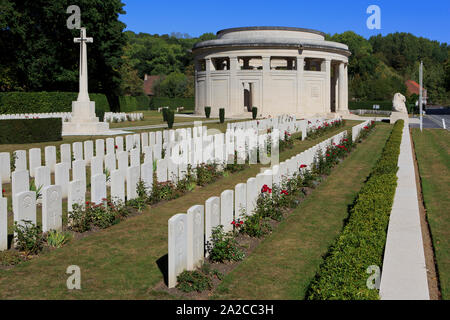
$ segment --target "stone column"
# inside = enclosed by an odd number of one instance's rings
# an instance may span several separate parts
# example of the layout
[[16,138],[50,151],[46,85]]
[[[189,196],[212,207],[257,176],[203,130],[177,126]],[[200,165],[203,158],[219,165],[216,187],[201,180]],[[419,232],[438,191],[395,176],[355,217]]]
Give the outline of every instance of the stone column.
[[346,94],[347,88],[346,83],[347,73],[347,69],[344,62],[340,62],[339,65],[339,74],[338,85],[339,89],[338,98],[338,112],[342,112],[343,111],[348,110],[348,108],[346,100]]
[[[206,106],[211,106],[212,101],[211,96],[211,89],[212,91],[211,84],[211,77],[212,63],[211,58],[207,58],[205,59],[206,67]],[[204,110],[201,110],[202,114],[204,114]]]
[[239,65],[237,56],[230,56],[230,83],[229,81],[230,103],[229,108],[230,109],[226,110],[226,116],[230,116],[236,114],[240,114],[239,109],[239,91],[237,77],[237,72]]
[[348,113],[348,63],[345,63],[344,66],[344,92],[343,90],[344,100],[342,112]]
[[331,59],[327,58],[324,62],[325,76],[325,84],[324,103],[325,107],[323,111],[324,112],[326,113],[331,112]]
[[304,81],[304,57],[300,56],[297,56],[297,62],[296,60],[297,70],[297,113],[301,114],[305,113],[305,103],[303,95]]
[[260,109],[258,106],[258,112],[259,114],[263,114],[265,115],[264,111],[265,109],[265,105],[270,105],[270,104],[266,102],[269,101],[266,96],[267,92],[270,92],[269,84],[270,78],[270,56],[262,56],[263,75],[262,80],[263,81],[262,86],[262,91],[263,89],[262,96],[262,101],[260,101],[261,107],[260,105]]

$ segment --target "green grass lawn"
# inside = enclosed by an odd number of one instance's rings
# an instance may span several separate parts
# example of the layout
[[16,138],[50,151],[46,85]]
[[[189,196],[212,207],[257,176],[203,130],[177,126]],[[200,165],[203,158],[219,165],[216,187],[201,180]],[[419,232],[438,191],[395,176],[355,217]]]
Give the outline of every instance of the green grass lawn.
[[421,180],[422,190],[426,211],[428,221],[431,233],[436,258],[441,290],[442,299],[450,300],[450,199],[449,195],[450,189],[450,135],[449,131],[441,129],[425,129],[421,133],[419,129],[412,129],[412,133]]
[[[154,286],[164,278],[161,268],[166,271],[164,260],[167,254],[167,239],[168,219],[175,214],[186,212],[189,207],[196,204],[203,204],[209,197],[219,195],[224,189],[233,189],[237,183],[243,182],[259,173],[260,165],[253,165],[245,170],[225,177],[203,188],[198,187],[193,191],[177,199],[159,204],[145,210],[143,214],[128,219],[115,226],[70,243],[62,248],[43,253],[40,257],[26,262],[8,270],[0,270],[0,299],[149,299],[172,298],[165,294],[153,291]],[[360,121],[348,121],[345,127],[336,129],[317,139],[303,141],[295,140],[294,148],[280,154],[281,161],[301,152],[341,131],[349,129]],[[68,275],[64,273],[69,265],[78,265],[81,269],[81,282],[82,290],[69,291],[65,286]]]
[[213,297],[217,299],[275,299],[304,299],[309,284],[315,275],[329,247],[342,230],[344,221],[349,215],[348,208],[352,203],[379,156],[391,130],[391,126],[384,124],[378,124],[374,132],[361,144],[341,163],[334,168],[330,176],[300,204],[286,220],[281,223],[274,233],[264,240],[249,257],[235,269],[225,277],[224,281],[218,287]]

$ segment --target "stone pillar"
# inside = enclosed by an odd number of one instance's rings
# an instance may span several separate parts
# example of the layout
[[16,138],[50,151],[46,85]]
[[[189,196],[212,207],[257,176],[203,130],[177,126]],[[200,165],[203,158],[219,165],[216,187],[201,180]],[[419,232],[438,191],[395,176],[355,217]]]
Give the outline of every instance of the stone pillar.
[[348,113],[348,63],[345,63],[344,68],[344,92],[343,90],[344,100],[342,112]]
[[323,112],[327,113],[331,112],[331,59],[327,58],[324,62],[325,80],[325,85],[324,102],[325,106]]
[[[205,59],[206,67],[206,106],[211,106],[212,101],[211,96],[211,77],[212,63],[211,58],[207,58]],[[202,114],[204,114],[204,110],[201,110]]]
[[269,76],[270,70],[270,56],[262,56],[263,75],[262,78],[263,83],[262,84],[262,91],[263,89],[262,96],[262,101],[260,101],[261,106],[261,109],[258,108],[258,113],[266,115],[264,112],[265,108],[265,105],[270,105],[270,103],[266,103],[270,100],[266,96],[266,94],[271,91],[270,90],[269,85],[270,85],[269,81],[270,75]]
[[239,90],[237,78],[237,72],[239,65],[237,56],[230,56],[230,80],[229,84],[230,99],[229,103],[230,103],[229,107],[226,111],[225,116],[230,116],[235,114],[239,114]]
[[304,81],[304,57],[300,56],[297,56],[297,63],[296,61],[297,67],[297,113],[301,114],[305,113],[305,103],[303,95]]
[[348,86],[347,88],[347,67],[345,66],[345,62],[340,62],[339,67],[339,78],[338,82],[339,84],[339,90],[338,97],[339,101],[338,106],[338,112],[344,112],[349,109],[348,108],[347,95]]

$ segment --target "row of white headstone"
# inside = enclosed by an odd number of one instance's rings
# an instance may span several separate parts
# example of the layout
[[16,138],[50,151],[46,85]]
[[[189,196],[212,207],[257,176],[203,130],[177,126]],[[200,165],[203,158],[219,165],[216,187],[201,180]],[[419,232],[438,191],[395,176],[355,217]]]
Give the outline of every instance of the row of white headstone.
[[340,144],[347,134],[347,130],[338,134],[291,158],[260,173],[254,178],[249,178],[246,183],[240,183],[236,185],[234,190],[224,190],[219,197],[212,197],[207,200],[204,205],[196,205],[191,207],[186,214],[182,213],[172,216],[168,222],[168,280],[169,288],[175,287],[177,283],[177,276],[185,270],[193,270],[202,264],[206,254],[205,249],[208,242],[211,238],[212,230],[221,224],[225,233],[233,230],[232,220],[242,219],[244,215],[253,215],[257,200],[264,184],[270,188],[274,185],[280,186],[285,179],[291,179],[297,174],[302,172],[301,166],[305,165],[309,170],[312,166],[318,153],[324,153],[333,143]]
[[369,126],[371,120],[367,120],[353,127],[352,128],[352,141],[355,142],[358,137],[360,133],[364,128],[364,127]]
[[116,122],[135,121],[139,121],[144,119],[144,114],[142,113],[120,113],[106,112],[104,115],[104,122],[111,122],[109,123]]
[[16,114],[1,114],[0,116],[0,120],[19,119],[36,119],[55,118],[60,118],[64,121],[66,121],[70,120],[72,115],[71,112],[57,112],[55,113],[38,113]]
[[[167,148],[166,159],[161,159],[161,143],[144,147],[144,160],[141,165],[140,149],[140,134],[127,136],[127,147],[135,147],[129,151],[122,150],[117,145],[113,148],[106,148],[112,151],[104,155],[98,154],[94,157],[83,158],[83,144],[74,142],[74,161],[70,162],[70,145],[61,146],[61,163],[56,163],[56,148],[51,146],[45,148],[46,166],[41,166],[40,149],[30,149],[30,168],[34,169],[31,175],[26,168],[26,158],[23,162],[24,154],[16,151],[16,169],[12,174],[12,204],[15,221],[20,222],[24,220],[36,221],[36,192],[30,191],[30,176],[36,178],[34,182],[37,190],[41,190],[41,196],[38,201],[42,203],[43,208],[43,230],[58,229],[62,226],[62,198],[68,198],[68,211],[71,211],[73,204],[84,205],[87,191],[86,166],[89,159],[91,171],[91,202],[100,204],[107,195],[106,187],[110,187],[111,198],[115,201],[125,202],[125,189],[127,200],[137,198],[136,185],[141,178],[150,193],[153,185],[153,158],[157,163],[157,178],[160,183],[166,181],[170,178],[175,183],[185,175],[189,161],[180,162],[181,156],[177,159],[178,151],[189,145],[186,139],[177,144],[169,138],[173,135],[173,140],[177,137],[176,132],[167,132],[166,139],[171,142],[171,147]],[[193,128],[193,133],[196,138],[190,140],[198,148],[189,151],[190,159],[194,159],[193,154],[197,154],[195,160],[200,164],[204,161],[213,163],[219,159],[213,157],[209,158],[208,153],[201,150],[205,142],[210,143],[215,136],[217,141],[206,148],[211,156],[218,155],[214,148],[220,139],[222,143],[216,150],[222,150],[224,134],[209,137],[203,135],[203,127]],[[86,141],[84,154],[93,155],[93,142]],[[111,137],[109,145],[114,142],[118,143],[123,147],[123,137],[116,137],[115,141]],[[97,150],[104,150],[104,141],[100,139],[96,141]],[[237,130],[236,135],[241,143],[246,143],[241,132]],[[151,133],[156,140],[161,140],[162,133]],[[179,136],[186,136],[186,129],[180,129]],[[109,182],[104,172],[104,167],[110,172]],[[245,145],[238,143],[239,151],[245,150]],[[51,182],[51,172],[55,173],[54,184]],[[231,152],[234,156],[234,142],[232,138]],[[9,158],[4,163],[8,169]],[[45,221],[54,221],[49,226]],[[72,179],[70,179],[70,169],[72,169]],[[267,134],[261,136],[267,138]],[[46,219],[47,214],[51,216]]]

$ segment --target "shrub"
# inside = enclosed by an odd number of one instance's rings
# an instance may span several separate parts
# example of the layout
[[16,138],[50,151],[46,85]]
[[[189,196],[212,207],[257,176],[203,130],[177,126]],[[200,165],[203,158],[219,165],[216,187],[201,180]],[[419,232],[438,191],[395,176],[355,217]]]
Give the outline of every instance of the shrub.
[[184,271],[177,276],[177,282],[176,288],[182,291],[187,293],[195,291],[200,292],[212,289],[212,281],[210,277],[202,272],[198,271]]
[[243,259],[245,255],[243,251],[237,247],[238,245],[233,233],[232,232],[226,233],[223,231],[223,227],[224,226],[220,225],[212,230],[211,241],[208,241],[206,246],[209,253],[210,254],[209,259],[214,262],[235,261],[239,261]]
[[207,106],[203,109],[205,110],[205,114],[206,118],[208,118],[209,120],[211,112],[211,107],[209,106]]
[[240,232],[246,234],[251,237],[255,237],[259,238],[271,232],[273,227],[269,224],[270,218],[265,218],[258,214],[253,215],[245,215],[243,219],[244,223],[240,229]]
[[88,211],[84,210],[84,208],[78,204],[74,204],[72,210],[73,211],[69,213],[68,218],[68,225],[70,229],[76,232],[82,233],[87,231],[91,229],[91,218]]
[[216,181],[221,175],[218,170],[217,165],[218,164],[205,164],[203,163],[196,167],[196,179],[197,185],[202,186],[204,186],[211,183]]
[[27,220],[22,220],[23,224],[18,224],[17,221],[14,223],[15,243],[17,249],[25,252],[26,255],[32,254],[36,254],[42,249],[43,243],[43,236],[40,227]]
[[59,232],[54,230],[50,230],[52,231],[49,231],[46,237],[47,244],[51,247],[58,248],[62,247],[65,244],[69,241],[70,241],[72,237],[71,234],[64,232]]
[[166,113],[167,124],[169,129],[172,129],[173,127],[174,120],[175,114],[176,113],[172,110],[167,110]]
[[397,181],[396,173],[398,169],[397,165],[404,122],[401,120],[396,122],[390,136],[387,141],[381,155],[367,181],[360,191],[350,212],[349,219],[342,232],[331,247],[315,278],[310,285],[307,295],[309,300],[324,299],[379,299],[377,291],[368,289],[366,283],[368,276],[366,269],[371,265],[382,266],[384,250],[390,214],[396,189]]
[[258,108],[256,107],[252,107],[252,119],[255,120],[256,120],[257,116]]
[[225,110],[224,108],[220,108],[219,111],[219,115],[220,123],[224,123],[225,121]]
[[0,120],[0,125],[2,129],[0,131],[0,144],[23,144],[54,141],[62,141],[62,120],[59,118],[47,118],[45,119],[18,119]]
[[166,108],[162,108],[161,113],[162,111],[163,121],[166,122],[167,122],[167,111],[170,109]]

